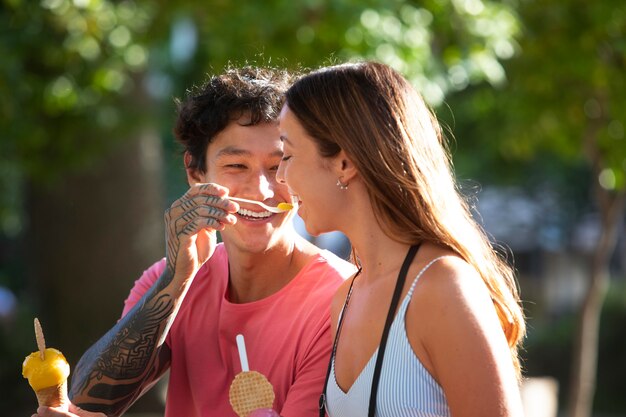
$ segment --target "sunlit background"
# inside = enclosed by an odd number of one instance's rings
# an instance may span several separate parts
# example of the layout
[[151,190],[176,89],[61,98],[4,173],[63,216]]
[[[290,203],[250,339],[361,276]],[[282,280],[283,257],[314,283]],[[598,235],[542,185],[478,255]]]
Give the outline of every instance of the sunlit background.
[[[229,65],[267,65],[299,70],[363,58],[386,62],[403,73],[428,100],[446,128],[459,182],[481,222],[517,268],[529,328],[524,350],[526,417],[626,417],[626,243],[624,226],[626,191],[626,3],[622,0],[521,0],[499,1],[467,0],[318,0],[212,1],[0,0],[0,414],[7,417],[31,415],[37,402],[20,369],[24,356],[36,349],[31,319],[40,317],[49,344],[62,350],[73,367],[84,350],[117,321],[129,289],[145,268],[164,255],[163,210],[186,189],[181,154],[171,134],[175,113],[174,98],[184,96],[187,89]],[[131,413],[162,413],[161,385],[133,407]],[[318,237],[317,243],[345,255],[348,247],[340,235]]]

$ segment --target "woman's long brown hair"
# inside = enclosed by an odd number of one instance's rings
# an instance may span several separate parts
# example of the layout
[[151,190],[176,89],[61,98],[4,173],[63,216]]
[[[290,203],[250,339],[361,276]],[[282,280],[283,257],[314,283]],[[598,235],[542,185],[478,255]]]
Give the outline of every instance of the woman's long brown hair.
[[404,77],[386,65],[373,62],[362,62],[324,68],[313,72],[299,79],[287,92],[286,103],[315,141],[322,156],[331,158],[343,149],[355,164],[368,190],[373,209],[381,226],[392,239],[409,244],[426,241],[448,247],[476,269],[488,288],[503,330],[509,344],[513,361],[520,377],[521,371],[518,349],[525,332],[525,322],[513,269],[493,247],[484,231],[472,216],[468,205],[458,189],[452,171],[452,165],[440,127],[434,115],[419,94]]

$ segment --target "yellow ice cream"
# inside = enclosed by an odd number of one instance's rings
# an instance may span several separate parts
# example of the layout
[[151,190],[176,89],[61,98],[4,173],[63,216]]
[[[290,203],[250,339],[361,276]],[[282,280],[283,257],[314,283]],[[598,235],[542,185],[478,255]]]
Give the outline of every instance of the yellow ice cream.
[[52,348],[45,348],[45,360],[42,360],[39,351],[34,352],[25,358],[22,371],[23,377],[28,379],[30,386],[36,391],[49,387],[60,385],[67,379],[70,373],[70,367],[64,356],[59,350]]

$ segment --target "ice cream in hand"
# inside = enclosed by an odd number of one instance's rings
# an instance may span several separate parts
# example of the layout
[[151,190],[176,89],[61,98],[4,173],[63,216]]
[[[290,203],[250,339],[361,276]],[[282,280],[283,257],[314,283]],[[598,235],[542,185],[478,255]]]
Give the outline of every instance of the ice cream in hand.
[[264,375],[258,372],[249,370],[244,340],[242,335],[237,335],[236,339],[238,347],[242,370],[242,372],[236,375],[230,387],[229,394],[230,404],[239,417],[249,417],[253,411],[260,409],[271,409],[273,405],[275,394],[271,384]]
[[67,410],[69,406],[69,401],[67,393],[67,379],[70,373],[70,367],[63,354],[55,348],[46,348],[42,330],[39,321],[35,317],[35,332],[39,350],[28,355],[24,360],[22,370],[23,377],[28,379],[30,385],[37,395],[39,406],[55,407],[59,407]]

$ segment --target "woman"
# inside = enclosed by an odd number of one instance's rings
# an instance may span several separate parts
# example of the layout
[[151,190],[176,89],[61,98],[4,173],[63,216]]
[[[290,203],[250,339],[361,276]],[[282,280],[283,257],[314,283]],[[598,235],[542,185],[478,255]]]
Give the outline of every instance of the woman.
[[321,402],[331,417],[369,416],[523,416],[519,392],[520,368],[517,348],[526,330],[512,269],[498,256],[457,190],[440,127],[421,97],[402,76],[384,64],[366,62],[323,68],[299,79],[288,91],[279,124],[285,152],[277,174],[279,181],[285,181],[299,204],[298,211],[312,236],[339,229],[351,240],[354,257],[361,269],[341,287],[334,299],[331,314],[335,343]]

